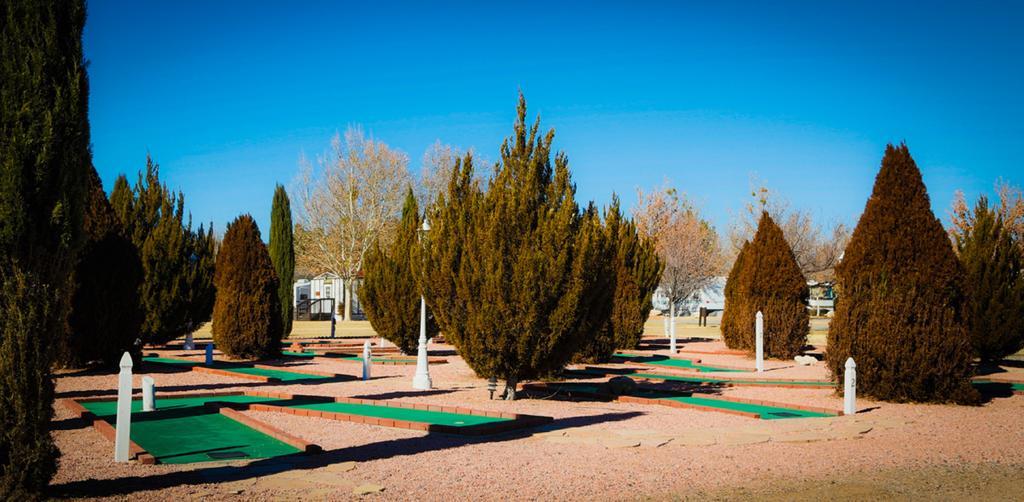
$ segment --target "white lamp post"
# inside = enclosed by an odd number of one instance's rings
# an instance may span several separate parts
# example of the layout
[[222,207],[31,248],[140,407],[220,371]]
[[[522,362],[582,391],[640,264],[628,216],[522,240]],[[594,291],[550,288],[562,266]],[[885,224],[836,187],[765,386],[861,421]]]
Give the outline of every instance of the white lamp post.
[[[425,298],[421,295],[421,302],[420,331],[418,343],[417,364],[415,375],[413,381],[413,388],[419,390],[428,390],[432,388],[432,382],[429,373],[427,349],[426,326],[426,311]],[[430,229],[429,222],[425,215],[420,234],[420,241]]]

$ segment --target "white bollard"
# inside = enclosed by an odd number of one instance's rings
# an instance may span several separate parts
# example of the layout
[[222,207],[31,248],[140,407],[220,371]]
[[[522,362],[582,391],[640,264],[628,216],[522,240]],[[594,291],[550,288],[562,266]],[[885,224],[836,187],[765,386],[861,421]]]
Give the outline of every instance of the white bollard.
[[364,342],[363,353],[363,371],[362,378],[364,381],[370,379],[371,373],[371,351],[370,344],[369,340]]
[[850,356],[845,363],[844,382],[844,415],[852,415],[856,413],[856,364]]
[[763,315],[761,311],[758,311],[756,315],[756,321],[755,325],[756,335],[756,366],[757,372],[764,372],[764,328]]
[[120,361],[120,370],[119,374],[115,440],[115,462],[129,462],[132,394],[132,371],[133,363],[129,353],[125,352]]
[[143,407],[143,412],[155,411],[155,380],[150,376],[144,376],[142,379]]
[[205,366],[212,366],[214,362],[213,355],[213,351],[214,347],[212,342],[206,345],[205,358]]
[[676,335],[675,322],[675,304],[673,303],[670,307],[670,354],[675,355],[677,351]]
[[186,337],[183,349],[186,350],[190,351],[195,349],[195,347],[192,333],[190,333],[186,335]]

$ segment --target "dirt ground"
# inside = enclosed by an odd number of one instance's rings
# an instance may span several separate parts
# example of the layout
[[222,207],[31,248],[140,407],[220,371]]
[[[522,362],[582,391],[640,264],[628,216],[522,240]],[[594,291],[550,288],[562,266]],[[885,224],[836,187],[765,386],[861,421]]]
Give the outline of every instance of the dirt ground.
[[[268,412],[246,411],[249,415],[323,447],[324,454],[249,461],[222,461],[183,465],[114,464],[111,442],[58,406],[52,432],[63,457],[52,487],[54,496],[115,499],[308,500],[619,500],[708,499],[825,500],[917,499],[1024,500],[1024,395],[997,396],[978,407],[878,403],[860,399],[856,416],[769,421],[700,410],[594,400],[571,402],[540,397],[509,402],[488,400],[485,381],[478,379],[448,345],[431,346],[432,356],[448,357],[448,364],[430,366],[435,390],[412,391],[413,366],[374,365],[372,380],[305,384],[268,384],[219,375],[145,367],[135,377],[137,386],[145,373],[156,378],[160,395],[197,391],[266,390],[317,395],[377,398],[549,416],[554,422],[535,429],[476,439]],[[713,394],[841,410],[843,400],[828,388],[806,389],[726,387],[711,389]],[[721,342],[705,340],[717,335],[717,318],[711,318],[711,326],[698,328],[694,319],[683,319],[676,329],[685,357],[701,358],[704,363],[753,368],[753,360],[734,355],[686,355],[687,350],[707,351],[722,348]],[[57,397],[113,396],[117,378],[114,373],[66,372],[57,377]],[[821,363],[804,367],[788,361],[769,361],[766,378],[825,379],[828,375]],[[357,375],[359,364],[320,358],[289,363],[296,368]],[[662,320],[654,317],[648,324],[647,337],[663,338]],[[339,324],[341,336],[366,332],[367,326]],[[1007,367],[1001,377],[1024,379],[1024,369]],[[199,358],[199,352],[161,351],[163,355]]]

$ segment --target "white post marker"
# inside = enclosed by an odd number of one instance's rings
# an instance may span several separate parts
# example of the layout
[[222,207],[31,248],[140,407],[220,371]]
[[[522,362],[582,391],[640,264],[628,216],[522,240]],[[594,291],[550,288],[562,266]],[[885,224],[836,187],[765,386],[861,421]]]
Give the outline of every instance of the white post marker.
[[677,350],[676,336],[675,323],[675,305],[673,302],[670,306],[670,353],[674,355]]
[[142,378],[143,404],[143,412],[155,411],[155,381],[152,377],[147,375]]
[[120,361],[120,370],[119,374],[115,440],[115,462],[129,462],[132,394],[132,371],[133,363],[129,353],[125,352]]
[[212,366],[214,361],[213,358],[213,343],[209,343],[206,347],[205,358],[205,366]]
[[370,379],[371,373],[371,351],[369,339],[364,342],[363,353],[363,367],[362,378],[364,381]]
[[756,321],[755,325],[756,335],[756,366],[757,372],[764,372],[764,328],[763,315],[761,311],[758,311],[756,315]]
[[844,415],[852,415],[856,413],[856,365],[851,356],[846,361],[844,375]]
[[188,350],[190,351],[195,349],[195,347],[192,333],[188,333],[185,340],[184,345],[184,350]]
[[419,390],[428,390],[432,388],[432,382],[429,374],[426,329],[426,313],[425,298],[421,295],[421,308],[420,331],[418,343],[417,362],[417,366],[413,381],[413,388]]

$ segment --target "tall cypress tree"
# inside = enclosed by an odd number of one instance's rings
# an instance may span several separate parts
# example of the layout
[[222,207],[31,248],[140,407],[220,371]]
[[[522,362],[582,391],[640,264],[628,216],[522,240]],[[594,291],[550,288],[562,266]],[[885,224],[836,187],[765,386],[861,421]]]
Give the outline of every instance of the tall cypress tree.
[[138,299],[138,288],[142,279],[142,267],[136,247],[124,234],[120,224],[104,193],[101,181],[94,169],[90,169],[90,192],[84,219],[85,244],[78,256],[74,272],[75,291],[72,298],[68,329],[60,345],[57,364],[66,367],[81,367],[94,361],[110,366],[115,365],[125,351],[132,351],[141,323],[141,311]]
[[11,500],[39,498],[55,472],[58,453],[49,432],[54,395],[51,373],[53,351],[63,333],[71,291],[68,285],[79,245],[91,153],[87,110],[88,88],[81,42],[86,10],[82,1],[52,2],[30,1],[0,3],[0,170],[0,432],[0,498]]
[[281,317],[283,324],[282,335],[287,336],[291,333],[293,316],[293,290],[295,263],[292,217],[290,206],[290,200],[284,187],[279,184],[275,190],[272,203],[269,250],[272,261],[279,280],[278,295],[282,312]]
[[229,224],[217,257],[215,279],[217,293],[213,314],[212,332],[215,344],[227,355],[238,358],[262,358],[279,356],[282,336],[281,310],[278,301],[278,281],[266,245],[262,242],[259,230],[253,218],[246,214],[239,217]]
[[970,219],[969,231],[955,241],[960,260],[965,270],[965,288],[968,294],[966,305],[968,330],[976,355],[986,362],[997,363],[1003,358],[1024,349],[1024,276],[1022,272],[1021,248],[1015,244],[1011,232],[1004,227],[1002,219],[994,208],[990,207],[986,197],[980,196],[972,214],[967,215]]
[[435,309],[441,328],[478,376],[506,379],[505,398],[514,399],[517,382],[559,371],[573,356],[596,324],[601,306],[600,275],[591,272],[601,269],[606,246],[600,226],[593,223],[594,216],[582,214],[575,201],[575,188],[571,181],[567,158],[564,154],[550,155],[554,131],[539,135],[539,120],[531,127],[526,124],[526,101],[521,95],[513,135],[502,144],[501,157],[484,194],[472,180],[472,163],[469,157],[459,165],[446,196],[441,197],[436,209],[435,228],[426,240],[426,287],[428,304]]
[[111,205],[138,250],[143,265],[144,279],[139,289],[139,295],[144,314],[141,331],[143,342],[161,344],[190,333],[210,319],[214,298],[213,278],[216,246],[212,226],[193,230],[190,216],[186,215],[184,208],[184,194],[170,190],[160,181],[158,165],[147,155],[145,172],[140,172],[134,188],[129,192],[126,179],[122,176],[116,182],[110,197]]
[[[420,245],[419,239],[420,221],[418,205],[411,187],[407,192],[403,207],[401,221],[391,242],[384,244],[376,242],[364,259],[364,278],[359,290],[359,297],[368,319],[376,332],[408,354],[416,351],[418,346],[420,319],[420,282],[414,272],[413,260],[421,257],[416,248]],[[428,309],[427,326],[427,338],[436,336],[438,329],[435,319]]]
[[968,381],[973,373],[970,340],[964,321],[965,297],[963,289],[963,270],[955,256],[944,229],[933,213],[921,175],[906,146],[888,145],[873,190],[836,272],[840,294],[828,336],[827,364],[840,387],[846,359],[852,356],[857,365],[858,392],[881,400],[904,401],[971,402],[978,397]]

